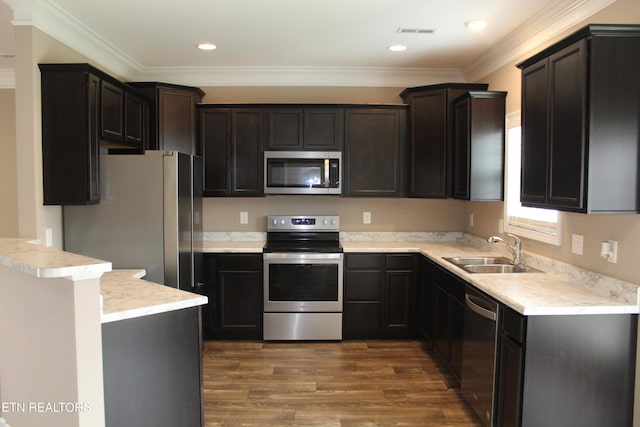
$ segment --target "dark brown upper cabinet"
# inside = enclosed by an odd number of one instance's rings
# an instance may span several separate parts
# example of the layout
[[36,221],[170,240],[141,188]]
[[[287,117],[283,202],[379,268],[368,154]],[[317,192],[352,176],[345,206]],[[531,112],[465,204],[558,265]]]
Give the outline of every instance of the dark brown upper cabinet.
[[505,106],[506,92],[497,92],[481,91],[479,92],[469,92],[456,100],[454,104],[453,182],[453,198],[468,200],[503,200],[504,196],[505,127]]
[[262,149],[264,138],[265,110],[261,108],[202,104],[198,106],[200,129],[200,143],[202,155],[204,159],[204,196],[264,196],[263,179],[263,164]]
[[401,197],[405,195],[405,167],[407,115],[407,106],[374,106],[351,107],[345,108],[345,136],[343,162],[343,195],[349,197]]
[[458,97],[469,91],[483,91],[489,88],[487,84],[446,83],[405,89],[400,95],[409,108],[408,193],[409,197],[434,198],[445,198],[451,196],[453,177],[452,171],[453,151],[453,104]]
[[145,120],[146,100],[134,90],[111,76],[87,64],[40,64],[42,107],[43,199],[45,205],[90,204],[99,202],[99,155],[101,147],[135,153],[140,152],[147,130]]
[[521,201],[525,206],[537,207],[584,213],[639,213],[639,200],[638,163],[640,135],[640,106],[638,95],[640,89],[640,25],[589,25],[517,65],[522,71],[522,168]]
[[343,109],[338,107],[319,105],[277,106],[273,105],[266,108],[268,117],[268,135],[265,150],[286,150],[333,151],[341,151],[343,144]]
[[200,88],[155,82],[133,82],[128,84],[150,99],[150,112],[149,116],[150,128],[150,136],[145,148],[151,150],[169,150],[201,155],[197,142],[198,131],[197,126],[197,115],[196,106],[202,99],[205,94]]

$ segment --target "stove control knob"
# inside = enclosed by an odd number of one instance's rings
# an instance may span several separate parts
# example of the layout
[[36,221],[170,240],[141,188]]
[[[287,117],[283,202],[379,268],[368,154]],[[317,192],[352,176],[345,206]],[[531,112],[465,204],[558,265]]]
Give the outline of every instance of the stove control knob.
[[283,219],[281,219],[280,222],[281,225],[285,225],[285,220]]
[[273,225],[277,225],[278,221],[277,219],[273,219],[272,222]]
[[332,219],[331,222],[332,225],[335,225],[336,224],[336,220],[334,219]]
[[323,224],[326,225],[328,224],[328,220],[326,218],[324,221],[323,219]]

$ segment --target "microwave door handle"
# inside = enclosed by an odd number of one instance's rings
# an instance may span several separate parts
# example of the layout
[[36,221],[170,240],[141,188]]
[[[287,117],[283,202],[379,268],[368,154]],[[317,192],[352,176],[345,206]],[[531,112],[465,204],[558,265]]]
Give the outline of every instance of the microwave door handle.
[[330,162],[328,158],[327,158],[325,159],[324,160],[324,187],[328,188],[330,185],[330,181],[329,164]]

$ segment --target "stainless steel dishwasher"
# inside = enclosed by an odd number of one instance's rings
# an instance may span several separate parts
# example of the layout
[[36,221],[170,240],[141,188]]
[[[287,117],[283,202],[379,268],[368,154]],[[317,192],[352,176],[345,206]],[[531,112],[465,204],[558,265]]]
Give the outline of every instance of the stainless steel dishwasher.
[[497,337],[498,304],[487,296],[477,291],[468,285],[465,294],[465,310],[463,348],[463,361],[461,379],[461,390],[463,397],[486,426],[492,426],[494,409],[493,396],[495,380],[495,369]]

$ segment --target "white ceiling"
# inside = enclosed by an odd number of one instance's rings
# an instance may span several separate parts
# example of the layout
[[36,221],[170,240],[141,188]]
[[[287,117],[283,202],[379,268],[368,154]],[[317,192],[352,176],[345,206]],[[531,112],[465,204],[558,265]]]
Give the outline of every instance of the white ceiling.
[[[180,2],[161,0],[4,0],[0,4],[0,54],[14,53],[11,19],[19,25],[35,25],[99,63],[129,77],[177,77],[190,73],[198,84],[225,84],[241,75],[248,77],[252,71],[269,74],[293,70],[298,74],[324,72],[326,81],[319,77],[318,84],[327,84],[342,71],[365,74],[371,71],[390,73],[437,73],[472,80],[492,71],[489,64],[512,60],[524,49],[543,42],[584,19],[615,0],[263,0],[188,0]],[[489,25],[483,32],[473,32],[464,26],[465,21],[479,18],[489,20]],[[398,28],[433,29],[434,34],[400,34]],[[201,51],[194,46],[201,41],[212,41],[218,48],[212,51]],[[386,46],[402,43],[409,48],[404,52],[389,52]],[[0,68],[12,67],[12,59],[0,57]]]

